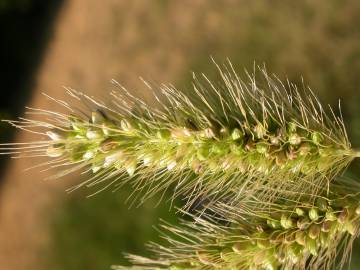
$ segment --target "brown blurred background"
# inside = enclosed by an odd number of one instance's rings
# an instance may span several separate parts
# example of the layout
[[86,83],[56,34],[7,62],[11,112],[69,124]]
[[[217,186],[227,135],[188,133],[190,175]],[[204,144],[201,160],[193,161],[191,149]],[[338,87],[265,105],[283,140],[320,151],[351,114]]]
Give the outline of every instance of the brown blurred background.
[[[109,82],[113,77],[133,91],[142,96],[150,95],[139,80],[139,76],[158,82],[171,82],[180,88],[189,87],[191,78],[191,71],[213,74],[214,70],[210,60],[211,55],[220,63],[229,57],[240,72],[245,68],[251,69],[254,63],[266,63],[268,70],[296,82],[301,82],[301,76],[321,98],[323,102],[337,106],[338,98],[342,101],[344,116],[354,147],[360,147],[360,1],[354,0],[282,1],[278,0],[266,1],[225,0],[221,1],[189,0],[178,1],[162,0],[151,1],[93,0],[0,0],[0,74],[1,78],[0,109],[1,118],[14,119],[24,113],[24,105],[55,109],[40,93],[45,92],[57,98],[68,100],[61,86],[68,86],[105,99],[111,86]],[[126,189],[115,193],[108,191],[91,198],[85,198],[91,191],[83,190],[68,194],[64,191],[80,178],[77,174],[58,181],[43,181],[49,173],[36,170],[24,172],[26,168],[42,160],[24,160],[3,158],[0,185],[0,269],[19,269],[36,270],[109,269],[110,264],[123,264],[122,251],[146,254],[143,243],[159,238],[152,226],[157,224],[159,217],[169,221],[175,221],[174,214],[166,203],[155,209],[157,198],[138,208],[128,209],[125,200],[130,191]],[[0,141],[26,141],[35,137],[14,130],[2,123]],[[356,247],[351,269],[360,269],[360,252]],[[359,163],[355,161],[349,173],[360,175]]]

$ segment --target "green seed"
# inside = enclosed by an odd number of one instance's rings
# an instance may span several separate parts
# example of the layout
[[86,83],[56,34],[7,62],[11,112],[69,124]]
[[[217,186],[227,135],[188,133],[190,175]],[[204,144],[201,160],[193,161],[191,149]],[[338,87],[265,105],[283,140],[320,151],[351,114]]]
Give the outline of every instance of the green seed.
[[234,141],[237,140],[242,139],[243,137],[243,133],[238,129],[236,128],[232,131],[231,136]]
[[285,229],[289,229],[295,226],[294,225],[294,224],[291,218],[284,215],[282,215],[280,222],[282,227]]
[[311,208],[309,212],[309,218],[313,221],[317,221],[319,218],[319,214],[317,209],[315,208]]
[[321,198],[317,198],[316,201],[316,206],[320,209],[318,210],[325,211],[326,211],[328,206],[328,203],[326,199],[319,197]]
[[305,215],[305,211],[301,208],[296,208],[295,211],[298,216],[304,216]]
[[219,155],[225,155],[227,154],[229,149],[227,145],[223,144],[216,144],[212,145],[211,151],[216,154]]
[[314,132],[311,134],[311,138],[314,144],[318,145],[322,143],[324,139],[322,135],[318,132],[314,131],[316,132]]
[[332,211],[327,211],[325,215],[325,219],[330,221],[334,221],[337,220],[337,217],[335,213],[331,210]]
[[294,133],[296,134],[291,134],[288,139],[289,143],[292,145],[299,145],[301,142],[301,138],[298,134]]
[[256,145],[256,149],[258,153],[263,154],[267,153],[267,152],[269,148],[269,146],[265,143],[257,143]]
[[289,122],[287,125],[287,130],[289,133],[293,133],[296,132],[297,128],[297,124],[293,122]]

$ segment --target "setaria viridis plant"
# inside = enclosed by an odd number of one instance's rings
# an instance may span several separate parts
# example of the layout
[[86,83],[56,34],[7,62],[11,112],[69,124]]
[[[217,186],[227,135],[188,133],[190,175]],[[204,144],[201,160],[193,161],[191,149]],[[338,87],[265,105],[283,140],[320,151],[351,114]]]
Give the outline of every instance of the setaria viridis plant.
[[[359,195],[360,185],[355,181],[339,176],[352,160],[360,156],[360,152],[351,147],[340,111],[336,112],[330,107],[325,110],[311,90],[303,85],[301,89],[289,81],[283,82],[273,75],[269,75],[264,68],[259,68],[241,78],[234,70],[230,62],[222,67],[217,66],[218,80],[210,80],[205,75],[193,76],[192,88],[181,92],[171,85],[162,85],[155,89],[146,82],[154,97],[152,103],[134,95],[114,80],[118,89],[110,93],[111,102],[104,102],[67,87],[67,92],[75,101],[83,104],[85,108],[48,97],[64,108],[61,112],[30,107],[28,113],[42,116],[45,120],[23,118],[6,121],[14,126],[39,135],[38,141],[2,144],[1,153],[24,157],[47,157],[47,161],[34,166],[34,168],[63,168],[52,176],[57,177],[76,172],[86,173],[88,179],[75,185],[70,191],[84,186],[98,187],[98,191],[130,184],[133,188],[133,196],[141,204],[154,194],[171,190],[172,198],[179,197],[186,201],[182,211],[192,217],[194,221],[185,221],[179,227],[163,224],[169,246],[151,245],[155,258],[128,255],[134,267],[115,267],[116,269],[171,270],[252,269],[256,270],[295,269],[324,269],[341,268],[349,258],[353,240],[359,235],[360,219]],[[195,214],[188,211],[198,202],[204,209]]]
[[359,153],[351,148],[342,118],[335,115],[331,108],[326,113],[314,94],[306,88],[299,92],[296,85],[282,82],[274,76],[269,76],[264,69],[260,68],[252,74],[246,73],[246,80],[237,76],[230,62],[222,68],[218,67],[219,81],[215,83],[203,75],[199,78],[195,76],[192,89],[186,92],[177,91],[172,85],[162,85],[155,93],[155,103],[147,102],[133,95],[115,81],[119,89],[111,93],[112,102],[105,103],[71,89],[67,89],[70,96],[85,103],[88,110],[82,110],[62,101],[58,101],[69,113],[63,113],[40,109],[30,109],[30,113],[41,114],[48,120],[42,121],[22,118],[17,121],[9,121],[13,126],[41,134],[40,140],[26,143],[3,145],[3,152],[31,156],[47,156],[51,161],[38,165],[66,168],[53,177],[77,171],[89,171],[89,179],[73,187],[98,185],[100,191],[111,186],[116,188],[128,182],[132,185],[141,202],[156,193],[172,189],[174,196],[181,196],[188,201],[188,206],[197,199],[206,198],[216,201],[216,197],[236,200],[252,195],[252,191],[261,193],[264,201],[271,201],[283,191],[289,193],[300,190],[316,193],[323,185],[327,185],[335,175],[342,171]]
[[208,270],[212,269],[239,270],[314,269],[334,269],[344,266],[349,258],[353,241],[360,234],[360,206],[359,201],[360,185],[352,180],[340,177],[330,184],[330,193],[324,188],[317,197],[314,205],[306,201],[307,194],[301,194],[301,201],[294,202],[283,199],[268,204],[266,209],[257,210],[253,207],[247,208],[252,204],[257,204],[256,200],[249,201],[234,207],[220,203],[212,209],[209,215],[203,214],[199,217],[193,215],[193,221],[185,221],[177,227],[164,223],[161,230],[163,237],[168,241],[168,246],[154,244],[148,245],[156,255],[154,259],[133,255],[127,255],[135,266],[131,267],[114,266],[113,269],[120,270],[130,269],[135,270]]

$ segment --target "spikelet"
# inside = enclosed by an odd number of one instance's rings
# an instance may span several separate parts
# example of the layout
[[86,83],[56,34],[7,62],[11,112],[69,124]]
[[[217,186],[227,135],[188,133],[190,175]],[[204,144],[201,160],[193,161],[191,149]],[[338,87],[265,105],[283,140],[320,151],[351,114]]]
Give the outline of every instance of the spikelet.
[[[328,195],[325,189],[322,196],[318,197],[315,205],[309,204],[306,200],[298,202],[280,200],[276,203],[269,204],[267,210],[252,211],[247,209],[246,204],[241,208],[235,208],[220,204],[209,216],[194,217],[194,222],[185,221],[177,227],[166,224],[162,226],[164,235],[168,242],[168,247],[154,244],[149,245],[156,255],[155,260],[132,255],[127,256],[135,266],[129,267],[114,266],[113,269],[180,270],[209,270],[213,269],[232,270],[252,269],[256,270],[295,269],[340,269],[345,265],[350,256],[352,242],[360,233],[360,209],[359,205],[360,185],[348,179],[341,179],[336,183],[331,185],[332,192]],[[350,185],[352,190],[350,194]]]
[[270,76],[261,68],[252,75],[247,74],[247,82],[240,79],[229,63],[222,68],[218,67],[221,80],[217,85],[202,75],[200,80],[194,75],[193,90],[183,93],[168,85],[162,85],[156,96],[157,104],[152,104],[134,96],[116,82],[120,89],[111,93],[112,102],[106,104],[68,88],[68,93],[77,100],[83,101],[91,110],[85,113],[63,101],[56,101],[68,110],[69,114],[30,108],[30,113],[41,114],[49,120],[39,121],[23,118],[9,123],[19,128],[45,135],[50,139],[25,143],[2,145],[2,153],[20,153],[24,156],[46,156],[52,159],[43,165],[50,167],[65,167],[56,177],[77,171],[90,171],[93,175],[75,187],[99,185],[99,191],[111,186],[119,187],[129,181],[134,187],[134,194],[142,202],[154,194],[172,188],[174,196],[181,195],[188,199],[188,205],[202,197],[217,199],[224,197],[236,199],[244,194],[251,196],[251,190],[260,191],[263,200],[272,201],[284,190],[289,193],[301,190],[315,194],[335,176],[344,169],[359,153],[351,149],[341,117],[336,117],[331,108],[328,115],[311,91],[306,89],[301,94],[293,83],[284,84],[274,76]]

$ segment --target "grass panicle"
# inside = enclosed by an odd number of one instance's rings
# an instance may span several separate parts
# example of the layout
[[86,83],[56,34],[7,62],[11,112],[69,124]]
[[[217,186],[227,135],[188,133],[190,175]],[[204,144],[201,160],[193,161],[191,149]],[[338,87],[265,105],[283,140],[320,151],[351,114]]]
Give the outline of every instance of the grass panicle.
[[275,203],[269,203],[268,208],[256,211],[247,209],[247,205],[252,203],[257,204],[256,200],[245,203],[240,207],[236,207],[220,204],[209,214],[199,217],[193,216],[194,221],[184,221],[182,225],[174,226],[164,223],[161,232],[169,244],[166,246],[151,244],[150,248],[156,254],[154,259],[144,258],[139,256],[129,255],[128,257],[135,266],[131,267],[114,266],[113,269],[120,270],[130,269],[149,270],[200,270],[221,269],[225,270],[260,269],[272,270],[279,269],[338,269],[345,265],[349,258],[353,241],[360,234],[360,205],[359,201],[360,185],[349,179],[340,178],[332,184],[330,194],[324,189],[321,194],[317,197],[315,205],[310,203],[302,196],[303,200],[299,202],[280,200]]
[[246,80],[238,77],[230,62],[222,67],[217,66],[220,78],[218,82],[213,82],[204,75],[195,76],[192,90],[182,92],[169,85],[161,85],[160,89],[151,89],[155,94],[155,103],[147,102],[133,95],[123,87],[115,82],[119,89],[111,93],[112,102],[105,103],[71,89],[66,90],[74,99],[86,103],[87,109],[83,111],[64,101],[53,100],[65,108],[67,113],[38,109],[29,109],[29,113],[42,115],[46,120],[41,121],[23,118],[8,122],[18,128],[38,133],[41,139],[33,142],[2,145],[1,152],[23,156],[46,156],[51,160],[39,165],[48,168],[63,168],[54,178],[77,171],[93,174],[86,180],[72,189],[84,186],[98,186],[99,191],[111,186],[118,188],[129,181],[134,187],[134,195],[142,202],[156,193],[172,188],[174,197],[180,195],[188,199],[188,205],[202,197],[218,199],[224,197],[235,199],[252,190],[267,190],[262,192],[263,200],[274,200],[282,190],[295,193],[300,190],[316,193],[360,154],[351,148],[342,119],[330,109],[327,114],[316,97],[308,88],[298,90],[296,85],[289,82],[283,83],[275,76],[270,75],[261,67],[252,74],[246,73]]

